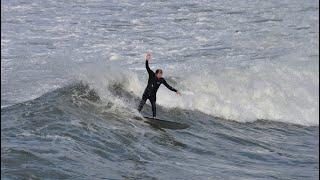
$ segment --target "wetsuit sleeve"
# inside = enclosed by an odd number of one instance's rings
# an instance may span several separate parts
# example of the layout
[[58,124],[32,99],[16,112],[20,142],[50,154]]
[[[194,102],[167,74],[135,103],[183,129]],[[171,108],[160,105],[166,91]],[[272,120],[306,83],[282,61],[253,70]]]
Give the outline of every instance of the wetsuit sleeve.
[[146,59],[146,63],[144,64],[146,64],[146,68],[148,72],[148,74],[153,74],[154,72],[150,69],[148,61]]
[[166,87],[172,91],[177,92],[177,90],[169,85],[165,80],[164,78],[162,83],[163,83]]

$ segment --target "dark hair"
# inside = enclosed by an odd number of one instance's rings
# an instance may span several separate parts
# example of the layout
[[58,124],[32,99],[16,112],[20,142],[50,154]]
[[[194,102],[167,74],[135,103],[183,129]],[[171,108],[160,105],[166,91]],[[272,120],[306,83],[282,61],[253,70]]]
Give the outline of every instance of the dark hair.
[[157,69],[156,72],[156,74],[161,73],[162,75],[162,69]]

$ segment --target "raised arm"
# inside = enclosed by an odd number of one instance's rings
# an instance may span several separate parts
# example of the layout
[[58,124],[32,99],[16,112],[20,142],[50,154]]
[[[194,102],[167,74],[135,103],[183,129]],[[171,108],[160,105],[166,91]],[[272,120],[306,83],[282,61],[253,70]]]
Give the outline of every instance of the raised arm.
[[163,79],[163,83],[166,87],[172,91],[177,92],[178,92],[175,88],[171,87],[165,80],[166,79]]
[[148,72],[149,76],[150,74],[154,74],[154,72],[150,69],[149,64],[150,63],[148,63],[151,58],[151,54],[149,53],[147,53],[146,58],[146,63],[145,61],[146,68]]
[[145,63],[146,67],[146,68],[148,72],[148,74],[153,74],[154,72],[150,69],[149,64],[147,59]]

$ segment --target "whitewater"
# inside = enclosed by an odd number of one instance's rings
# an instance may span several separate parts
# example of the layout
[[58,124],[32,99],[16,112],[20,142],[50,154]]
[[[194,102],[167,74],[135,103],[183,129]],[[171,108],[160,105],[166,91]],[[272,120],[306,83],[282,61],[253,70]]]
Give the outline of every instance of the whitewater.
[[[302,1],[251,1],[247,0],[233,1],[104,1],[100,0],[86,1],[74,1],[6,0],[1,2],[1,153],[1,176],[7,179],[18,179],[26,176],[30,178],[126,179],[238,179],[302,179],[317,179],[319,175],[319,129],[319,2],[314,0]],[[145,53],[152,52],[151,69],[161,68],[168,83],[180,91],[181,97],[161,86],[157,94],[158,116],[162,118],[191,125],[188,129],[178,131],[160,130],[142,122],[141,116],[136,109],[147,82],[147,73],[145,67]],[[149,101],[143,111],[143,115],[151,115]]]

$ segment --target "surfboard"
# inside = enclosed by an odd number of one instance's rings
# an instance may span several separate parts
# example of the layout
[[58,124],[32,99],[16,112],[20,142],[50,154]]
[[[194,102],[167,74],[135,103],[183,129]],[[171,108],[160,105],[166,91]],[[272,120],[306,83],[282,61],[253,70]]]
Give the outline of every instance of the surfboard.
[[181,129],[185,129],[189,127],[191,127],[187,124],[186,124],[175,122],[164,120],[159,119],[151,117],[143,117],[147,120],[145,122],[151,125],[152,126],[159,128],[168,129],[178,130]]

